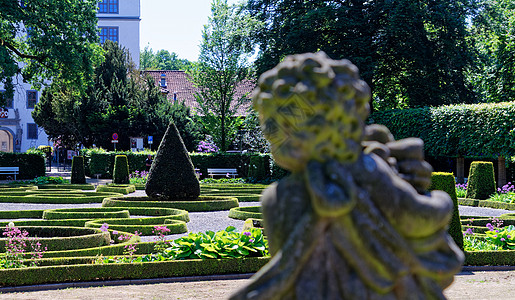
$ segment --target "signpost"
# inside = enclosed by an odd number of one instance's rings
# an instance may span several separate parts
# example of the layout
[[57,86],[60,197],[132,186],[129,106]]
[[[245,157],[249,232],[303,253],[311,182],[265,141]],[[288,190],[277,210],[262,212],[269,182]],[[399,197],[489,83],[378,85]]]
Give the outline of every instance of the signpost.
[[114,151],[116,151],[116,145],[118,142],[118,135],[117,133],[113,133],[112,137],[112,141],[111,142],[113,143],[114,147]]
[[148,136],[148,142],[150,150],[151,150],[151,146],[152,147],[151,145],[153,144],[153,136]]

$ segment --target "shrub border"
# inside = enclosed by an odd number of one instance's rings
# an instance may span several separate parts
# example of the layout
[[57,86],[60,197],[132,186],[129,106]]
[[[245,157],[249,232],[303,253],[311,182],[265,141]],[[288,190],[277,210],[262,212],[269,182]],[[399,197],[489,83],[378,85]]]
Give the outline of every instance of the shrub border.
[[260,210],[261,206],[248,206],[244,207],[239,207],[231,208],[229,212],[229,218],[237,219],[242,220],[246,220],[251,218],[256,219],[261,219],[262,217],[262,213],[260,212],[255,212],[255,210]]
[[152,200],[148,197],[115,197],[105,198],[102,203],[102,207],[157,207],[181,209],[190,212],[196,212],[215,211],[228,210],[234,207],[238,207],[239,205],[238,199],[234,197],[210,196],[199,196],[199,200],[189,201],[160,201]]
[[61,266],[50,266],[0,270],[0,286],[16,286],[42,284],[62,282],[126,279],[138,279],[195,276],[199,276],[221,274],[234,274],[251,273],[256,272],[268,262],[270,258],[266,257],[264,258],[224,259],[188,260],[182,260],[159,262],[133,263],[107,264],[85,264]]

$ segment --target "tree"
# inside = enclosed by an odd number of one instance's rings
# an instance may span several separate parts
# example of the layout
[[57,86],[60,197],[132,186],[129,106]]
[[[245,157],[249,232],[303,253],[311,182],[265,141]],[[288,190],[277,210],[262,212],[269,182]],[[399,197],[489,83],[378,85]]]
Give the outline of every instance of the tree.
[[192,63],[186,59],[180,59],[175,52],[170,52],[166,50],[160,50],[154,53],[152,49],[147,45],[144,49],[140,54],[140,68],[143,70],[188,70],[192,68]]
[[362,77],[372,88],[375,109],[427,106],[475,101],[465,81],[464,69],[471,63],[472,57],[466,43],[466,20],[472,0],[453,1],[447,0],[430,1],[426,0],[376,1],[339,0],[308,1],[288,0],[249,0],[246,8],[250,15],[263,22],[265,26],[254,32],[253,37],[261,48],[256,61],[257,72],[261,73],[273,67],[287,55],[306,52],[324,51],[334,59],[348,59],[358,66]]
[[[79,88],[92,76],[94,62],[100,57],[101,52],[98,43],[97,20],[96,16],[97,0],[72,0],[68,1],[34,0],[17,1],[13,0],[0,0],[0,83],[4,83],[4,88],[7,92],[5,96],[11,97],[13,93],[16,75],[21,75],[23,81],[39,86],[49,79],[56,77],[60,77]],[[0,99],[5,102],[5,97]]]
[[468,79],[475,88],[482,101],[489,102],[497,102],[512,101],[515,97],[515,1],[509,0],[481,0],[477,12],[472,19],[470,43],[474,45],[477,55],[477,63],[470,68],[468,75]]
[[45,90],[39,102],[33,112],[33,118],[38,125],[44,128],[50,138],[59,139],[68,146],[74,146],[78,143],[88,146],[96,145],[106,148],[111,147],[111,135],[116,131],[120,137],[119,149],[129,149],[129,137],[135,137],[151,135],[156,136],[156,141],[160,140],[166,129],[170,120],[170,104],[161,94],[152,78],[141,76],[132,63],[128,51],[124,48],[120,48],[117,43],[106,41],[104,45],[105,60],[95,68],[92,84],[81,90],[68,85],[66,80],[54,80],[51,86]]
[[213,0],[211,7],[211,14],[208,24],[204,26],[200,48],[200,53],[197,65],[189,73],[193,84],[198,90],[195,94],[202,116],[200,120],[208,132],[212,135],[215,142],[222,151],[226,151],[243,119],[234,117],[237,110],[246,99],[245,95],[239,99],[235,99],[236,89],[239,83],[250,77],[248,58],[252,51],[253,45],[250,40],[250,33],[256,28],[258,23],[242,11],[237,12],[237,7],[228,5],[226,0]]

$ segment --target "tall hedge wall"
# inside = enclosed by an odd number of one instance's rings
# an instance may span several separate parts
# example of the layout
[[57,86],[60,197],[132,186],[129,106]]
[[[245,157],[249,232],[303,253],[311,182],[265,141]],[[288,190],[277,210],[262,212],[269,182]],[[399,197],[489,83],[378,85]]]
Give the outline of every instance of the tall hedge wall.
[[19,175],[15,178],[20,179],[33,179],[40,176],[45,176],[45,161],[43,156],[38,154],[0,152],[0,167],[19,167]]
[[[195,168],[199,169],[203,177],[207,177],[207,168],[236,168],[240,177],[245,177],[249,176],[249,168],[251,157],[259,157],[255,159],[260,161],[266,169],[258,172],[250,172],[253,177],[258,180],[262,180],[271,177],[275,179],[279,179],[285,176],[288,172],[275,164],[273,160],[269,154],[247,153],[190,153],[191,160]],[[120,152],[90,153],[84,151],[80,153],[85,156],[86,174],[91,177],[95,174],[101,174],[101,178],[112,178],[112,172],[116,155],[126,155],[128,159],[130,173],[136,170],[142,171],[146,170],[145,163],[148,153]]]
[[368,123],[382,124],[388,127],[396,139],[411,137],[418,137],[424,140],[426,153],[433,156],[449,156],[454,157],[459,155],[466,156],[495,158],[501,155],[507,157],[515,156],[515,102],[500,103],[445,106],[375,112],[368,118]]

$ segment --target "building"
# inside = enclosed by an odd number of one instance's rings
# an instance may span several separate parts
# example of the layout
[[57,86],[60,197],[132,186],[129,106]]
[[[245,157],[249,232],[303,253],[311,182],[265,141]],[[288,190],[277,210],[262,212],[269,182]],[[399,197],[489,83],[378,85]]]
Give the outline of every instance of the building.
[[[9,152],[23,152],[32,147],[36,147],[40,145],[52,145],[43,129],[38,127],[35,123],[31,115],[34,107],[39,100],[42,91],[33,89],[29,85],[22,82],[21,75],[15,82],[20,82],[15,87],[14,95],[13,99],[9,99],[6,107],[0,109],[0,151]],[[140,0],[101,0],[98,5],[99,9],[97,14],[100,39],[102,44],[105,40],[112,40],[118,42],[123,46],[128,49],[137,66],[139,63],[139,42],[140,4]],[[0,83],[0,92],[3,92],[3,85]]]
[[[194,95],[195,95],[196,89],[190,81],[188,76],[185,71],[172,70],[160,71],[154,71],[144,71],[144,73],[150,75],[161,89],[161,93],[166,96],[169,101],[173,103],[177,102],[182,103],[191,108],[194,113],[199,107]],[[255,88],[255,83],[247,80],[241,82],[241,84],[237,86],[236,92],[233,98],[238,99],[245,95],[249,98],[250,92]],[[250,101],[239,107],[236,113],[236,116],[247,116],[251,104]]]

